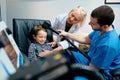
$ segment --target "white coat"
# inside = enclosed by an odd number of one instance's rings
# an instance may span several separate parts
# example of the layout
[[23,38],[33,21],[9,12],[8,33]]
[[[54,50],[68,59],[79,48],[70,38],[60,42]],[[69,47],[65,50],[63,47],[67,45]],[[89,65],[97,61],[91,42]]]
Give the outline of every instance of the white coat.
[[[66,22],[68,15],[66,14],[62,14],[57,16],[55,21],[53,25],[53,29],[57,31],[59,29],[65,30]],[[79,29],[81,28],[79,23],[77,24],[73,24],[68,32],[75,34],[80,34],[81,30]],[[70,45],[66,40],[62,41],[60,41],[60,37],[59,39],[58,35],[54,34],[54,38],[58,38],[57,39],[58,44],[62,46],[63,49],[67,49]],[[74,41],[74,43],[77,47],[79,43],[75,41],[71,40],[73,43]]]

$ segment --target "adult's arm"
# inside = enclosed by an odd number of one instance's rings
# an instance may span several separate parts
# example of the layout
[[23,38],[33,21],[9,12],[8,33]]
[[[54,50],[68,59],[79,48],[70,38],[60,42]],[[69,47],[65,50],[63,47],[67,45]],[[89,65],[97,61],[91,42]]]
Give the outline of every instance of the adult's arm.
[[62,30],[57,30],[61,33],[59,35],[60,37],[65,36],[80,43],[88,44],[92,41],[91,40],[88,36],[88,33],[84,33],[82,32],[78,35],[67,32],[66,32]]

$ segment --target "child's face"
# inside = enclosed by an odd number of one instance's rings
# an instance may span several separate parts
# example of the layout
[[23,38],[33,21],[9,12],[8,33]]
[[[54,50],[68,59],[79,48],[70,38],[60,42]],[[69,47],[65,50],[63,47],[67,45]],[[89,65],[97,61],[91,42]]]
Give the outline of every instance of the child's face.
[[44,44],[46,40],[47,34],[48,33],[42,30],[37,32],[39,33],[35,36],[33,34],[33,37],[36,41],[37,42],[40,44]]

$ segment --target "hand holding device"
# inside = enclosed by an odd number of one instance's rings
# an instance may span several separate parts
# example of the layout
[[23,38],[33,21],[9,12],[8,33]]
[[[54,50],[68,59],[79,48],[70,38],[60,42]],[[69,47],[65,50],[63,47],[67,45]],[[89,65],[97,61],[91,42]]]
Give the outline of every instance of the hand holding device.
[[[63,38],[69,42],[72,46],[82,54],[88,59],[90,60],[90,58],[87,54],[83,52],[76,46],[66,37],[64,35]],[[59,33],[60,32],[56,31],[50,27],[51,25],[47,22],[45,21],[42,26],[44,27],[42,28],[48,29],[59,35]]]

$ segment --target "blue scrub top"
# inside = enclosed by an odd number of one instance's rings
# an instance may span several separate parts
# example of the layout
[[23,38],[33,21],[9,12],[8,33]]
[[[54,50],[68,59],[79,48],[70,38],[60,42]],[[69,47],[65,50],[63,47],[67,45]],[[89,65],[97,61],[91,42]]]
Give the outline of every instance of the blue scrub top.
[[89,36],[90,39],[92,40],[91,43],[90,49],[88,54],[91,58],[91,63],[101,69],[113,69],[117,67],[120,67],[120,50],[119,52],[120,46],[119,48],[120,43],[118,35],[115,30],[115,29],[112,30],[106,33],[104,33],[101,35],[99,35],[99,31],[93,31]]

